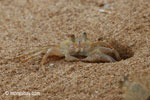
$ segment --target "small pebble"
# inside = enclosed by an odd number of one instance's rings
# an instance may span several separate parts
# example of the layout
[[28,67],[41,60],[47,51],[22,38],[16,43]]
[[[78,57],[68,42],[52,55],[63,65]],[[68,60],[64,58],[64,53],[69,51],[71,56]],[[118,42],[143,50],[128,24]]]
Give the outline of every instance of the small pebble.
[[132,42],[127,45],[129,46],[134,46],[135,44],[136,43]]
[[49,66],[53,67],[54,65],[55,64],[50,64]]
[[104,13],[112,13],[109,11],[107,11],[103,9],[99,9],[99,12]]
[[95,92],[96,94],[100,92],[96,90]]
[[102,9],[98,10],[103,13],[106,11]]

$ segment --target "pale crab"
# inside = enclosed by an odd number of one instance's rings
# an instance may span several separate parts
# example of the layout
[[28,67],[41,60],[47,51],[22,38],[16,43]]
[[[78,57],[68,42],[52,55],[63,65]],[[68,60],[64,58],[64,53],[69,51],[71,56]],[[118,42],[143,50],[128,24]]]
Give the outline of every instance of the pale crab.
[[[27,54],[20,56],[17,57],[17,59],[24,58],[22,57],[30,56],[27,58],[20,62],[23,63],[24,63],[34,58],[40,54],[45,53],[41,61],[41,65],[43,66],[46,62],[48,58],[48,57],[53,56],[64,57],[66,61],[78,61],[95,63],[102,62],[113,62],[121,60],[119,53],[112,47],[108,44],[105,42],[100,41],[94,42],[94,43],[88,40],[86,32],[85,34],[84,32],[80,38],[76,38],[75,35],[69,35],[68,38],[69,36],[68,40],[63,41],[58,45],[51,45],[43,47],[42,48],[35,51],[33,51]],[[81,58],[82,56],[82,60]]]

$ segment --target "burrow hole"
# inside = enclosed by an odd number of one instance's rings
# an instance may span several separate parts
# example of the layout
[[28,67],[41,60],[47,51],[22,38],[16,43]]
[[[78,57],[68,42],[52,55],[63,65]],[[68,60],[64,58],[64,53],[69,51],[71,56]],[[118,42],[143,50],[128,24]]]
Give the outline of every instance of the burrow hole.
[[110,44],[115,50],[117,50],[120,55],[121,59],[124,60],[125,60],[134,56],[134,51],[133,53],[132,47],[128,46],[128,44],[124,45],[123,45],[120,43],[118,42],[120,41],[112,40]]

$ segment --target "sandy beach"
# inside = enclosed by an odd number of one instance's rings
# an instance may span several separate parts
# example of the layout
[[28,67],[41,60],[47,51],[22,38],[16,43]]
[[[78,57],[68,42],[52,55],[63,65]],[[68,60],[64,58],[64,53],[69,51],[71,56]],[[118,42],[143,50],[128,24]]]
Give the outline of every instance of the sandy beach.
[[[146,72],[150,73],[150,0],[0,0],[0,100],[124,100],[121,96],[121,91],[119,88],[119,81],[123,79],[124,76],[128,74],[131,82],[135,73],[141,74]],[[40,55],[26,63],[20,65],[18,61],[14,61],[14,57],[24,54],[40,47],[52,44],[57,44],[66,39],[68,34],[73,34],[78,37],[84,32],[86,32],[90,41],[96,41],[99,39],[107,42],[118,51],[122,59],[119,61],[111,63],[85,63],[80,61],[78,62],[68,62],[63,59],[55,58],[49,58],[48,62],[44,65],[46,70],[45,74],[42,73],[40,62],[42,58]]]

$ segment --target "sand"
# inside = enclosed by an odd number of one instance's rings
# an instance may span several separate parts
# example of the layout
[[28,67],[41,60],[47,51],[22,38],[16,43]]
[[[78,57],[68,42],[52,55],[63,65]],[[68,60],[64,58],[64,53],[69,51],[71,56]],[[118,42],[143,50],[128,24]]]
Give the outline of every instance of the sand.
[[[130,81],[135,73],[140,73],[150,72],[150,4],[150,0],[0,0],[0,100],[123,100],[120,90],[118,87],[118,82],[123,79],[123,76],[129,74]],[[87,32],[89,40],[94,41],[101,39],[111,44],[119,53],[122,59],[121,61],[110,63],[94,63],[72,62],[67,62],[63,59],[55,59],[51,58],[45,66],[46,70],[45,74],[42,73],[40,64],[41,56],[39,56],[35,59],[28,62],[20,66],[19,63],[13,60],[14,57],[24,54],[40,46],[45,46],[49,44],[57,44],[66,39],[68,34],[74,34],[79,37],[83,32]],[[33,91],[35,95],[31,94]]]

